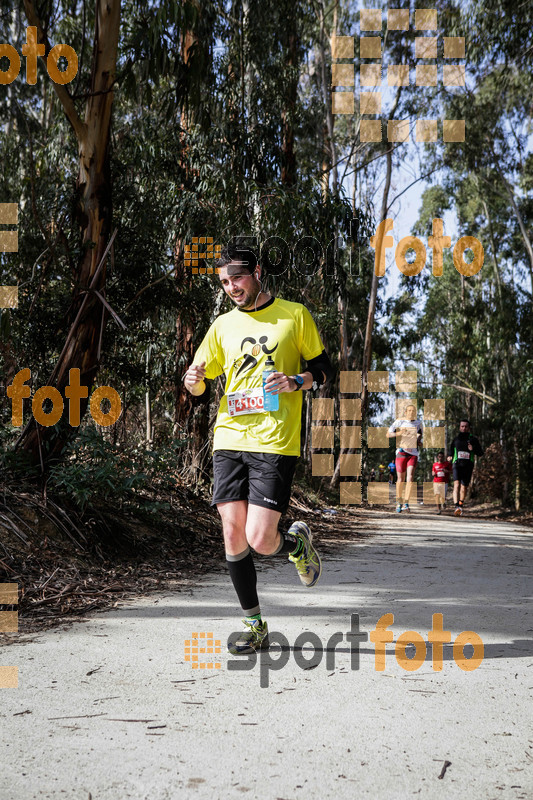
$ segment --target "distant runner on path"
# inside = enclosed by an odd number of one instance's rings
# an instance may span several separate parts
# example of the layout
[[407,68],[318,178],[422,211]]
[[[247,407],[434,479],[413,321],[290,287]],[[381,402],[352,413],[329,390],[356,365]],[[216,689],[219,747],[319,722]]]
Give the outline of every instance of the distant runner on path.
[[388,464],[389,474],[389,484],[394,484],[394,479],[396,471],[396,466],[394,461],[392,461]]
[[454,480],[453,497],[455,505],[454,515],[458,516],[462,514],[463,506],[467,488],[470,483],[474,466],[474,456],[483,456],[484,452],[477,437],[473,436],[470,430],[470,421],[463,418],[460,422],[460,430],[458,434],[454,439],[452,443],[452,455],[448,457],[448,461],[452,461],[453,476]]
[[383,481],[385,475],[386,467],[384,463],[380,463],[378,467],[379,472],[378,475],[378,481],[381,482]]
[[433,464],[432,469],[434,494],[437,501],[437,513],[441,515],[441,511],[445,504],[447,486],[452,468],[445,459],[445,453],[442,451],[437,454],[437,459]]
[[[396,451],[396,461],[397,481],[396,485],[397,505],[396,512],[410,511],[409,502],[412,489],[414,473],[418,462],[418,447],[422,441],[422,422],[416,418],[416,407],[413,403],[405,407],[405,418],[395,420],[387,431],[387,438],[394,438],[399,437],[400,445]],[[405,492],[404,503],[402,508],[402,494],[405,486]]]
[[[281,555],[293,562],[305,587],[313,587],[321,575],[321,561],[312,544],[312,533],[304,522],[294,522],[286,535],[277,530],[281,514],[288,509],[293,477],[299,455],[303,390],[317,388],[335,374],[311,314],[302,304],[276,298],[262,290],[261,268],[252,250],[227,246],[216,263],[221,285],[236,307],[213,322],[183,379],[190,393],[198,397],[206,392],[205,379],[212,380],[222,375],[226,377],[225,392],[220,403],[214,431],[213,462],[214,477],[213,500],[221,516],[228,570],[243,611],[245,631],[228,646],[231,654],[246,654],[268,647],[268,625],[262,618],[257,592],[257,576],[250,547],[262,555]],[[276,368],[265,363],[272,358]],[[273,410],[265,410],[266,400]],[[302,372],[302,359],[307,364]]]

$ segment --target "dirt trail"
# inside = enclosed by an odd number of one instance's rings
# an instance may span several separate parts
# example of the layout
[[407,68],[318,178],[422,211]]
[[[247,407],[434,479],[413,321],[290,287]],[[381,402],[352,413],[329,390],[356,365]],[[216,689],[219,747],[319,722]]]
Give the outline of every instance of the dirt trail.
[[[280,559],[258,559],[260,599],[271,629],[287,639],[254,665],[240,658],[241,671],[224,649],[228,635],[239,626],[239,612],[226,574],[209,575],[186,593],[156,593],[73,625],[24,637],[2,651],[0,663],[19,666],[20,688],[0,691],[2,800],[86,800],[174,800],[178,797],[211,798],[257,797],[271,800],[307,798],[464,798],[478,800],[530,798],[533,794],[533,736],[530,720],[533,655],[532,624],[527,615],[530,593],[533,532],[518,525],[434,515],[418,507],[409,516],[371,511],[359,515],[374,526],[370,536],[329,548],[322,578],[315,590],[301,588],[292,565]],[[345,638],[357,613],[361,633],[369,635],[382,615],[394,613],[393,642],[387,644],[384,671],[375,671],[375,645],[369,640],[360,641],[358,670],[354,643]],[[463,631],[475,631],[484,642],[484,659],[478,669],[463,672],[454,660],[453,641]],[[425,640],[425,659],[415,672],[398,664],[396,641],[404,631],[415,631]],[[184,648],[195,634],[212,632],[223,652],[199,656],[221,667],[193,669]],[[435,613],[441,613],[453,640],[443,648],[443,671],[433,671],[428,634]],[[304,630],[315,635],[305,643],[296,639]]]

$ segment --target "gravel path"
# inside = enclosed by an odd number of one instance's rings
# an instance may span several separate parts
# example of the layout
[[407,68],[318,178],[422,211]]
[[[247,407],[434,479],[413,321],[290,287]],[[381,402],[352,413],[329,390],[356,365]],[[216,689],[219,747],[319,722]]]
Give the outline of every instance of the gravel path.
[[[1,652],[0,664],[19,666],[19,688],[0,690],[2,800],[98,800],[255,797],[267,800],[298,800],[302,798],[464,798],[484,800],[533,797],[533,732],[531,726],[531,690],[533,683],[533,624],[527,616],[531,574],[533,531],[516,525],[434,515],[416,507],[410,515],[366,512],[375,529],[369,537],[340,545],[324,562],[323,578],[312,591],[302,588],[292,565],[282,559],[258,560],[260,598],[270,629],[286,638],[256,661],[231,658],[224,649],[228,635],[241,627],[238,607],[226,574],[210,575],[184,593],[158,593],[69,626],[18,638]],[[453,641],[462,631],[475,631],[484,643],[484,658],[477,670],[463,671],[454,660]],[[221,654],[201,656],[218,667],[194,669],[185,656],[185,640],[209,631],[221,644]],[[433,671],[431,645],[426,644],[433,614],[441,614],[452,643],[444,645],[442,671]],[[394,614],[383,672],[375,669],[375,644],[366,637],[384,614]],[[419,633],[416,656],[424,659],[417,670],[407,670],[398,661],[397,639],[405,630]],[[357,666],[357,640],[345,638],[357,619],[358,614],[361,637]],[[467,645],[465,659],[476,654]],[[295,641],[303,631],[313,636]]]

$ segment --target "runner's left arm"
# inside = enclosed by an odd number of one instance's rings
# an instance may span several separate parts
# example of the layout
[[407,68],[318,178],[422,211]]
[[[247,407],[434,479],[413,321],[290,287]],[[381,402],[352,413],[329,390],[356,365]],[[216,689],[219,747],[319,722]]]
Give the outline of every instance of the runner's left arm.
[[472,448],[473,446],[473,451],[476,456],[482,456],[484,455],[484,451],[477,437],[473,436],[471,440]]
[[298,347],[301,358],[307,363],[303,373],[300,373],[304,379],[303,389],[312,388],[314,381],[319,387],[332,380],[335,375],[335,371],[326,352],[316,324],[307,308],[300,304],[296,317],[298,330]]
[[321,354],[311,359],[307,360],[305,370],[311,373],[313,380],[320,386],[334,378],[336,373],[334,368],[324,348]]

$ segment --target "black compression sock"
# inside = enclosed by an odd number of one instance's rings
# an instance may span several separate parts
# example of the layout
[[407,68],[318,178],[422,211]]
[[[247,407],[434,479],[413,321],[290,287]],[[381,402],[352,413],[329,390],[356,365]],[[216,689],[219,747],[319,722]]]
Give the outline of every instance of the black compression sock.
[[277,550],[273,554],[292,554],[299,549],[300,545],[299,537],[293,534],[289,533],[282,533],[280,530],[280,543]]
[[260,610],[256,586],[257,586],[257,579],[253,557],[248,546],[245,551],[237,555],[230,555],[226,553],[226,558],[228,566],[228,570],[243,611],[246,616],[252,616],[260,613]]

